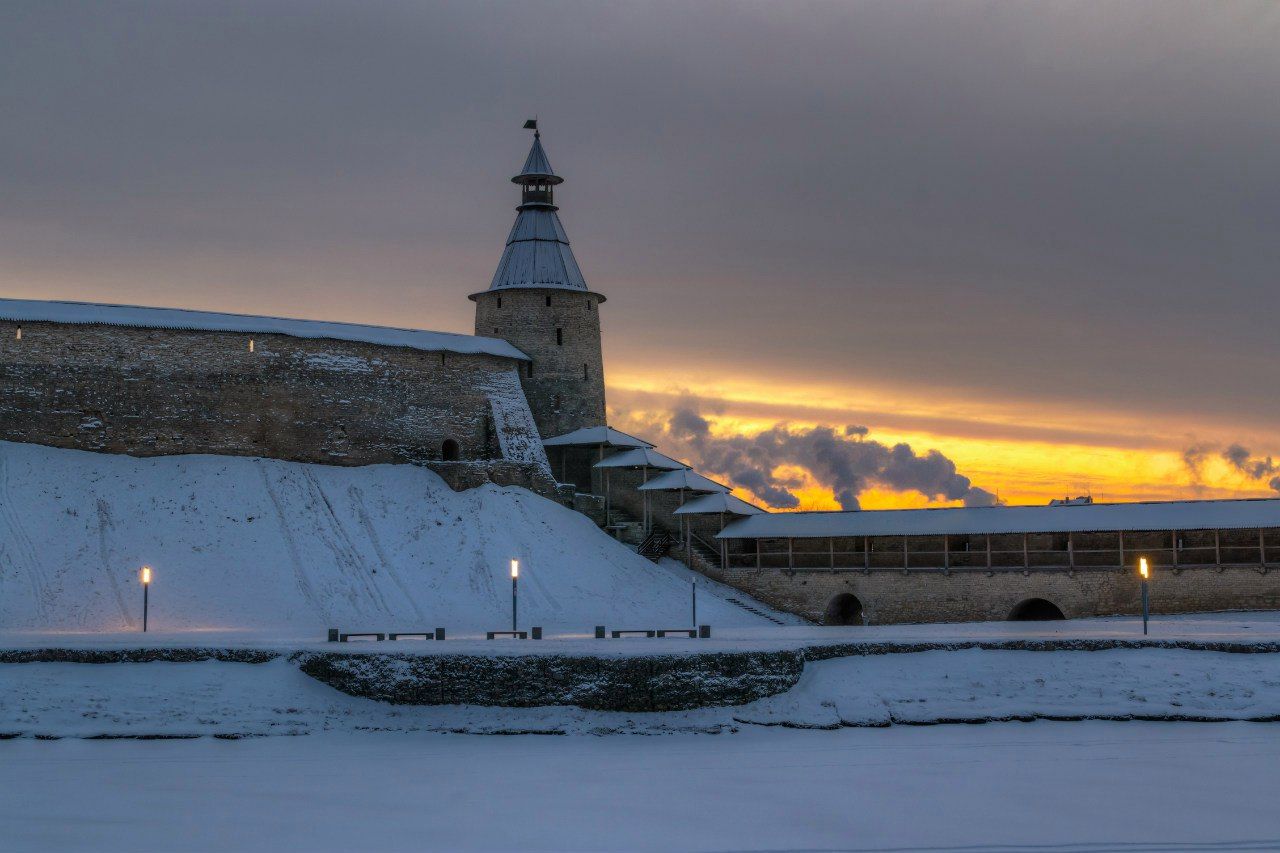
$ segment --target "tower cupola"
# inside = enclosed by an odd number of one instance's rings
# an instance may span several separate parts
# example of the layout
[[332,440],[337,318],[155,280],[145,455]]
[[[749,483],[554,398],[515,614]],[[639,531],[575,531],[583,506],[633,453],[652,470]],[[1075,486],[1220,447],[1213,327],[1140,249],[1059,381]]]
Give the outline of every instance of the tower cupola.
[[522,187],[522,208],[528,205],[536,205],[548,207],[554,212],[553,187],[563,182],[563,178],[556,175],[553,171],[540,140],[540,132],[536,130],[536,121],[533,121],[535,128],[535,135],[533,144],[520,173],[511,179]]
[[599,307],[605,296],[590,290],[577,263],[554,201],[554,189],[564,181],[552,168],[533,119],[525,124],[535,135],[521,171],[511,180],[521,188],[521,203],[489,289],[469,296],[476,304],[476,335],[504,339],[531,357],[521,372],[521,383],[543,439],[552,438],[581,428],[605,425],[605,404]]

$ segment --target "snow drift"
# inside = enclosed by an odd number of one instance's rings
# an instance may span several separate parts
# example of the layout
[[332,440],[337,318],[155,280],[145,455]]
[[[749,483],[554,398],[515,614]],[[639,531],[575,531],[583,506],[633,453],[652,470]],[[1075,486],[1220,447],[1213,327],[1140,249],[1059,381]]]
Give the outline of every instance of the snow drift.
[[[500,628],[510,622],[509,558],[520,558],[521,622],[586,632],[595,624],[681,625],[689,623],[688,579],[633,554],[576,513],[522,489],[487,486],[457,494],[431,471],[411,466],[334,467],[214,455],[141,459],[0,442],[0,627],[19,630],[122,631],[140,627],[142,601],[136,573],[143,564],[154,568],[150,616],[152,630],[243,630],[282,636],[318,636],[329,626],[384,630],[419,630],[439,625],[462,631]],[[764,620],[718,598],[709,584],[699,598],[699,621],[736,626],[766,624]]]

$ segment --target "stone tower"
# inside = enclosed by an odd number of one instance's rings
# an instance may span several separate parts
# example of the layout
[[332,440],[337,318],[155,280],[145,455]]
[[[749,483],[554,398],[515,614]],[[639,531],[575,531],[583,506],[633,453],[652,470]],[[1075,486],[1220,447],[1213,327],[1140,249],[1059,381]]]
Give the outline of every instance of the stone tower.
[[521,370],[523,389],[544,440],[585,427],[606,425],[599,307],[606,297],[589,290],[575,259],[553,200],[554,188],[564,180],[552,171],[534,121],[525,126],[535,131],[534,142],[520,173],[511,180],[521,187],[521,201],[516,219],[489,289],[469,296],[476,302],[475,335],[505,339],[532,358]]

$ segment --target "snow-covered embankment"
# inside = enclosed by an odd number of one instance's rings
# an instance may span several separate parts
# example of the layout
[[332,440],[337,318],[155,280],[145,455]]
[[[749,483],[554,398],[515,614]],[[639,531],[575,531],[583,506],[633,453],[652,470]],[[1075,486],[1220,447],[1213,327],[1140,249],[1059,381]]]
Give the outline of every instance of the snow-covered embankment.
[[[584,517],[523,489],[488,486],[459,493],[451,490],[433,472],[413,466],[335,467],[217,456],[137,458],[0,442],[0,631],[123,632],[140,628],[142,602],[136,574],[143,564],[154,568],[149,627],[156,633],[238,631],[269,638],[320,638],[331,625],[364,630],[420,630],[444,626],[455,632],[500,628],[510,620],[509,559],[520,558],[522,622],[587,633],[594,624],[660,625],[688,623],[688,580],[638,556],[608,537]],[[700,599],[700,620],[719,626],[750,626],[770,623],[722,600],[709,585]]]

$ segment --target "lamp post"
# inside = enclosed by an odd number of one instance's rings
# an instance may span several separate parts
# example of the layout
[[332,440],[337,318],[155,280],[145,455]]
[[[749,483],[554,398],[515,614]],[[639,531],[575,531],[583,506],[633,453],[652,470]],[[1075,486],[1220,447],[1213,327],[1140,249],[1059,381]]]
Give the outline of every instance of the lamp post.
[[1143,633],[1145,637],[1148,633],[1149,601],[1148,583],[1150,571],[1147,559],[1143,556],[1139,561],[1139,568],[1142,606],[1143,626]]
[[696,578],[691,580],[692,615],[692,624],[695,628],[698,624],[697,617],[697,587]]
[[519,560],[513,558],[510,562],[510,566],[512,582],[512,632],[517,631],[517,605],[519,566]]
[[140,581],[143,587],[144,593],[144,614],[142,631],[147,633],[148,622],[149,600],[149,588],[152,578],[152,569],[148,566],[143,566],[140,571]]

